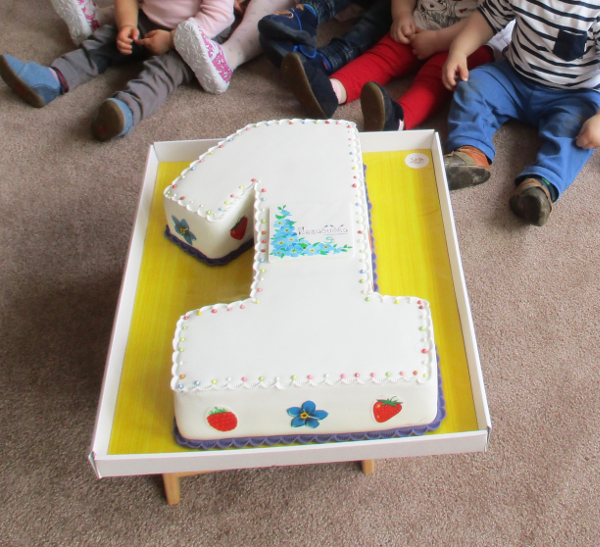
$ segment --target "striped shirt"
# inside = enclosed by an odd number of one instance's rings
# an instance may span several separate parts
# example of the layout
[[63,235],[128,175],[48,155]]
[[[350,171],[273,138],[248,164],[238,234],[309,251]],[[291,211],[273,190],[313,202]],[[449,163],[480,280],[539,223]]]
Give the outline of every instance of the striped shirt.
[[529,79],[552,88],[577,88],[600,89],[600,1],[556,0],[486,0],[478,9],[496,34],[512,20],[516,20],[511,43],[506,53],[506,57],[517,72]]

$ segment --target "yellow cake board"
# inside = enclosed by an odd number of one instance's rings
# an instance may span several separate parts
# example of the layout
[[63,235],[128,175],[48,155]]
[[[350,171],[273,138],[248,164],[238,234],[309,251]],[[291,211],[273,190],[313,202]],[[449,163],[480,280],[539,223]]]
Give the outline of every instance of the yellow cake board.
[[[211,267],[203,264],[179,249],[164,237],[165,221],[162,199],[163,191],[190,162],[168,162],[159,165],[145,241],[134,307],[122,370],[108,454],[155,454],[191,451],[176,444],[173,434],[174,418],[171,378],[172,339],[178,318],[187,311],[218,303],[229,303],[249,296],[252,277],[253,249],[225,266]],[[478,429],[461,327],[430,150],[365,153],[363,158],[367,168],[368,193],[372,206],[372,222],[375,246],[379,292],[395,296],[417,296],[430,301],[441,368],[447,416],[438,430],[429,434],[464,432]],[[409,168],[405,162],[406,155],[415,152],[425,154],[431,160],[426,167],[419,169]],[[231,341],[224,340],[224,345],[236,340],[233,332]]]

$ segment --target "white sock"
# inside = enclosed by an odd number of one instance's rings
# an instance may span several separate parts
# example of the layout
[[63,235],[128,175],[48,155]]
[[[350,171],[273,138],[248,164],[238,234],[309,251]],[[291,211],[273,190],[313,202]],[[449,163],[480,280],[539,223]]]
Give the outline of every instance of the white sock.
[[347,99],[347,94],[345,88],[342,83],[338,80],[334,78],[330,78],[330,82],[332,86],[333,90],[335,94],[338,99],[338,104],[344,104]]
[[291,8],[297,3],[292,0],[251,0],[240,24],[233,32],[227,41],[221,45],[229,66],[232,71],[242,64],[250,60],[260,54],[261,50],[259,40],[259,34],[257,26],[259,20],[266,16],[281,10]]

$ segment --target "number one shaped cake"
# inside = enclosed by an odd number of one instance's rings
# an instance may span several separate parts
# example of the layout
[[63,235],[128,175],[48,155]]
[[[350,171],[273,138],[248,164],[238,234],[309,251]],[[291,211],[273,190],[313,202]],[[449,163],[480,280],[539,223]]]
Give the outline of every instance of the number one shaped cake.
[[172,386],[175,408],[177,442],[192,448],[218,448],[383,438],[425,433],[440,426],[445,410],[429,303],[417,297],[386,296],[376,292],[369,212],[360,142],[355,124],[339,120],[280,120],[249,125],[226,139],[194,161],[164,192],[168,236],[184,249],[209,264],[223,264],[254,244],[253,280],[248,298],[241,301],[215,304],[187,312],[177,323],[173,344]]

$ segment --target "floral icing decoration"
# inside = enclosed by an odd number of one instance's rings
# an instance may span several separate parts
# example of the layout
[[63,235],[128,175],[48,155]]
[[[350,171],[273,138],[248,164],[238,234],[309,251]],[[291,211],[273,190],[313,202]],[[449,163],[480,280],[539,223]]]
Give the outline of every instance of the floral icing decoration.
[[299,238],[294,226],[297,222],[290,219],[291,213],[283,206],[278,206],[279,214],[274,215],[277,220],[274,224],[275,233],[272,235],[271,240],[274,250],[271,255],[282,257],[287,256],[311,256],[333,254],[337,254],[348,251],[351,247],[347,245],[340,247],[330,242],[332,238],[326,238],[328,239],[325,243],[321,242],[311,243],[304,238]]
[[186,219],[179,220],[172,214],[172,218],[175,224],[175,228],[176,232],[182,236],[189,245],[192,245],[193,240],[197,239],[195,235],[191,232],[188,224]]
[[319,420],[323,420],[328,416],[328,412],[321,410],[316,410],[316,406],[314,402],[310,401],[305,401],[301,407],[292,407],[287,410],[288,415],[292,416],[291,427],[298,427],[307,426],[311,428],[317,428],[320,424]]

